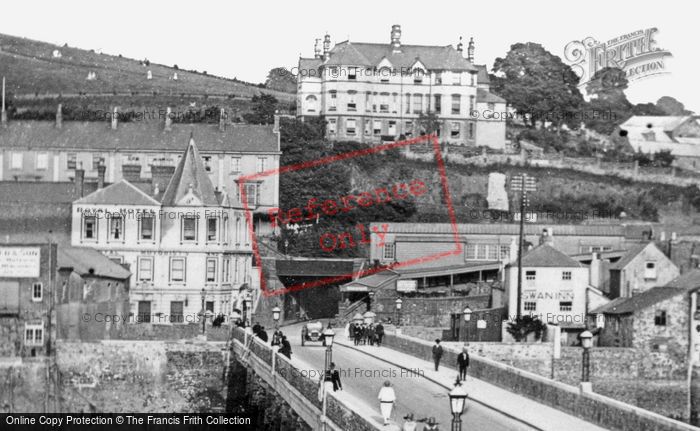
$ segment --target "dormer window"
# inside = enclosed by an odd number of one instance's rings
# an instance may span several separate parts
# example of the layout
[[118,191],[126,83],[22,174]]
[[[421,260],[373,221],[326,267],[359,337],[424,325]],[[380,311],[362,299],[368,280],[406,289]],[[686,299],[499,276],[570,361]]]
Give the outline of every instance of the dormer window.
[[422,84],[423,82],[423,76],[424,74],[422,70],[418,69],[414,71],[414,84]]

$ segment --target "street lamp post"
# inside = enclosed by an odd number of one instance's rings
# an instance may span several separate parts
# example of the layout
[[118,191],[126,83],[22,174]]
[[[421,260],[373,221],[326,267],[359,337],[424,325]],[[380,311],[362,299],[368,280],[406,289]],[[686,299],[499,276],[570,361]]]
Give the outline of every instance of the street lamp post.
[[323,335],[326,347],[324,375],[325,375],[325,379],[330,379],[330,365],[332,361],[332,348],[335,332],[329,327],[324,330]]
[[371,311],[371,305],[373,296],[374,298],[375,292],[373,291],[369,291],[368,294],[368,300],[367,307],[367,311]]
[[201,304],[202,308],[201,309],[202,329],[202,334],[205,334],[206,312],[205,314],[205,300],[206,292],[204,288],[202,288],[201,293]]
[[252,296],[250,292],[251,291],[247,291],[244,298],[245,312],[244,318],[245,320],[245,326],[250,326],[252,323]]
[[396,319],[396,325],[398,328],[401,324],[401,313],[403,300],[402,302],[401,298],[397,298],[395,302],[396,314],[397,314]]
[[582,368],[581,391],[592,391],[592,386],[590,380],[590,349],[592,346],[592,333],[587,330],[580,334],[581,342],[583,348],[582,359]]
[[466,403],[466,399],[468,395],[466,391],[462,386],[461,383],[457,382],[454,388],[450,391],[449,395],[451,411],[453,416],[452,421],[452,431],[462,431],[462,425],[461,416],[463,412]]
[[466,306],[463,311],[463,316],[465,323],[465,327],[466,331],[465,336],[465,341],[470,341],[469,338],[469,326],[471,319],[472,309],[468,306]]
[[281,311],[279,307],[277,306],[275,306],[272,310],[272,315],[275,327],[275,331],[279,330],[278,329],[278,324],[280,317]]

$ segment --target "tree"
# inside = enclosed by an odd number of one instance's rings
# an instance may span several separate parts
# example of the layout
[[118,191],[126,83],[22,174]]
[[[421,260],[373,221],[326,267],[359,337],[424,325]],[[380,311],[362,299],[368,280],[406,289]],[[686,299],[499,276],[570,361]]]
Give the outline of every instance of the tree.
[[669,96],[663,96],[656,101],[656,106],[663,111],[666,112],[666,115],[690,115],[694,112],[685,109],[684,104],[680,102],[674,98]]
[[598,71],[587,85],[586,89],[591,98],[587,105],[587,116],[583,119],[586,127],[607,135],[613,132],[616,126],[627,120],[633,113],[633,106],[628,100],[624,92],[628,85],[628,81],[624,72],[618,68],[607,67]]
[[633,106],[632,109],[632,114],[642,116],[665,116],[670,114],[660,108],[656,105],[652,103],[640,103]]
[[265,83],[265,87],[274,90],[292,93],[296,93],[297,82],[296,77],[287,69],[283,67],[278,67],[270,70]]
[[274,121],[274,116],[278,106],[278,100],[274,96],[267,94],[260,94],[252,97],[251,104],[251,112],[243,114],[243,117],[246,122],[252,124],[272,124]]
[[431,111],[427,113],[421,113],[417,121],[420,129],[427,134],[432,134],[437,133],[440,127],[440,121],[438,117],[434,112]]
[[505,58],[496,58],[493,68],[494,73],[503,79],[497,79],[495,91],[501,96],[522,115],[531,115],[530,120],[533,128],[539,119],[544,126],[545,121],[551,121],[558,130],[563,123],[574,129],[578,128],[578,121],[575,114],[583,103],[583,98],[577,87],[579,78],[560,58],[546,50],[538,43],[514,43]]

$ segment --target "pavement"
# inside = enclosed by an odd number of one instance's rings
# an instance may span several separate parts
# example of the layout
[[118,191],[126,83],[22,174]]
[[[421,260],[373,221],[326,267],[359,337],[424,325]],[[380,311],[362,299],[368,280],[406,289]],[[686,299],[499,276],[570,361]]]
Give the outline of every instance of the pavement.
[[[389,431],[400,430],[405,415],[411,411],[418,418],[436,417],[441,429],[449,429],[451,421],[448,393],[452,387],[445,384],[454,382],[456,371],[445,372],[445,382],[434,377],[428,378],[432,365],[407,355],[403,359],[400,353],[383,347],[363,346],[356,348],[344,336],[340,331],[336,330],[336,341],[333,347],[333,359],[341,375],[344,390],[332,393],[363,417],[373,422],[382,429]],[[468,402],[465,412],[462,416],[463,429],[497,431],[548,429],[535,427],[490,405],[479,402]],[[319,343],[308,343],[302,348],[300,344],[300,335],[302,323],[283,327],[282,331],[287,335],[292,345],[292,362],[311,378],[318,379],[321,375],[325,359],[325,348]],[[390,380],[396,392],[397,400],[390,425],[383,427],[377,395],[385,380]],[[553,424],[555,419],[547,417]],[[583,427],[576,427],[575,429],[590,429]],[[495,388],[501,392],[508,392]]]
[[[522,425],[527,425],[528,429],[536,429],[545,431],[578,430],[604,430],[606,429],[561,411],[467,375],[467,379],[463,384],[469,395],[468,399],[474,401],[469,406],[470,410],[479,405],[499,413],[504,417],[510,418]],[[352,340],[347,339],[341,331],[336,331],[334,346],[342,346],[405,370],[421,370],[420,376],[447,391],[452,389],[457,376],[457,370],[440,365],[439,371],[434,371],[434,364],[416,357],[385,347],[370,346],[366,345],[355,346]],[[495,429],[474,427],[470,424],[469,411],[463,417],[464,424],[469,425],[467,429]]]

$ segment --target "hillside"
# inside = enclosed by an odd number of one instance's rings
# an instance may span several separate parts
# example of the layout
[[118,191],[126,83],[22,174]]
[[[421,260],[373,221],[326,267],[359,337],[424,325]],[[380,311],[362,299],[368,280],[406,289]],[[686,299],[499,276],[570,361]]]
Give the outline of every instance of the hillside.
[[[245,82],[153,63],[146,64],[142,61],[65,46],[59,46],[44,42],[0,34],[0,76],[5,76],[8,94],[13,98],[15,106],[21,106],[35,99],[106,98],[120,98],[124,100],[134,96],[161,96],[177,97],[189,100],[213,99],[248,99],[260,93],[272,94],[283,103],[293,102],[294,94],[270,90]],[[152,76],[148,80],[149,70]]]

